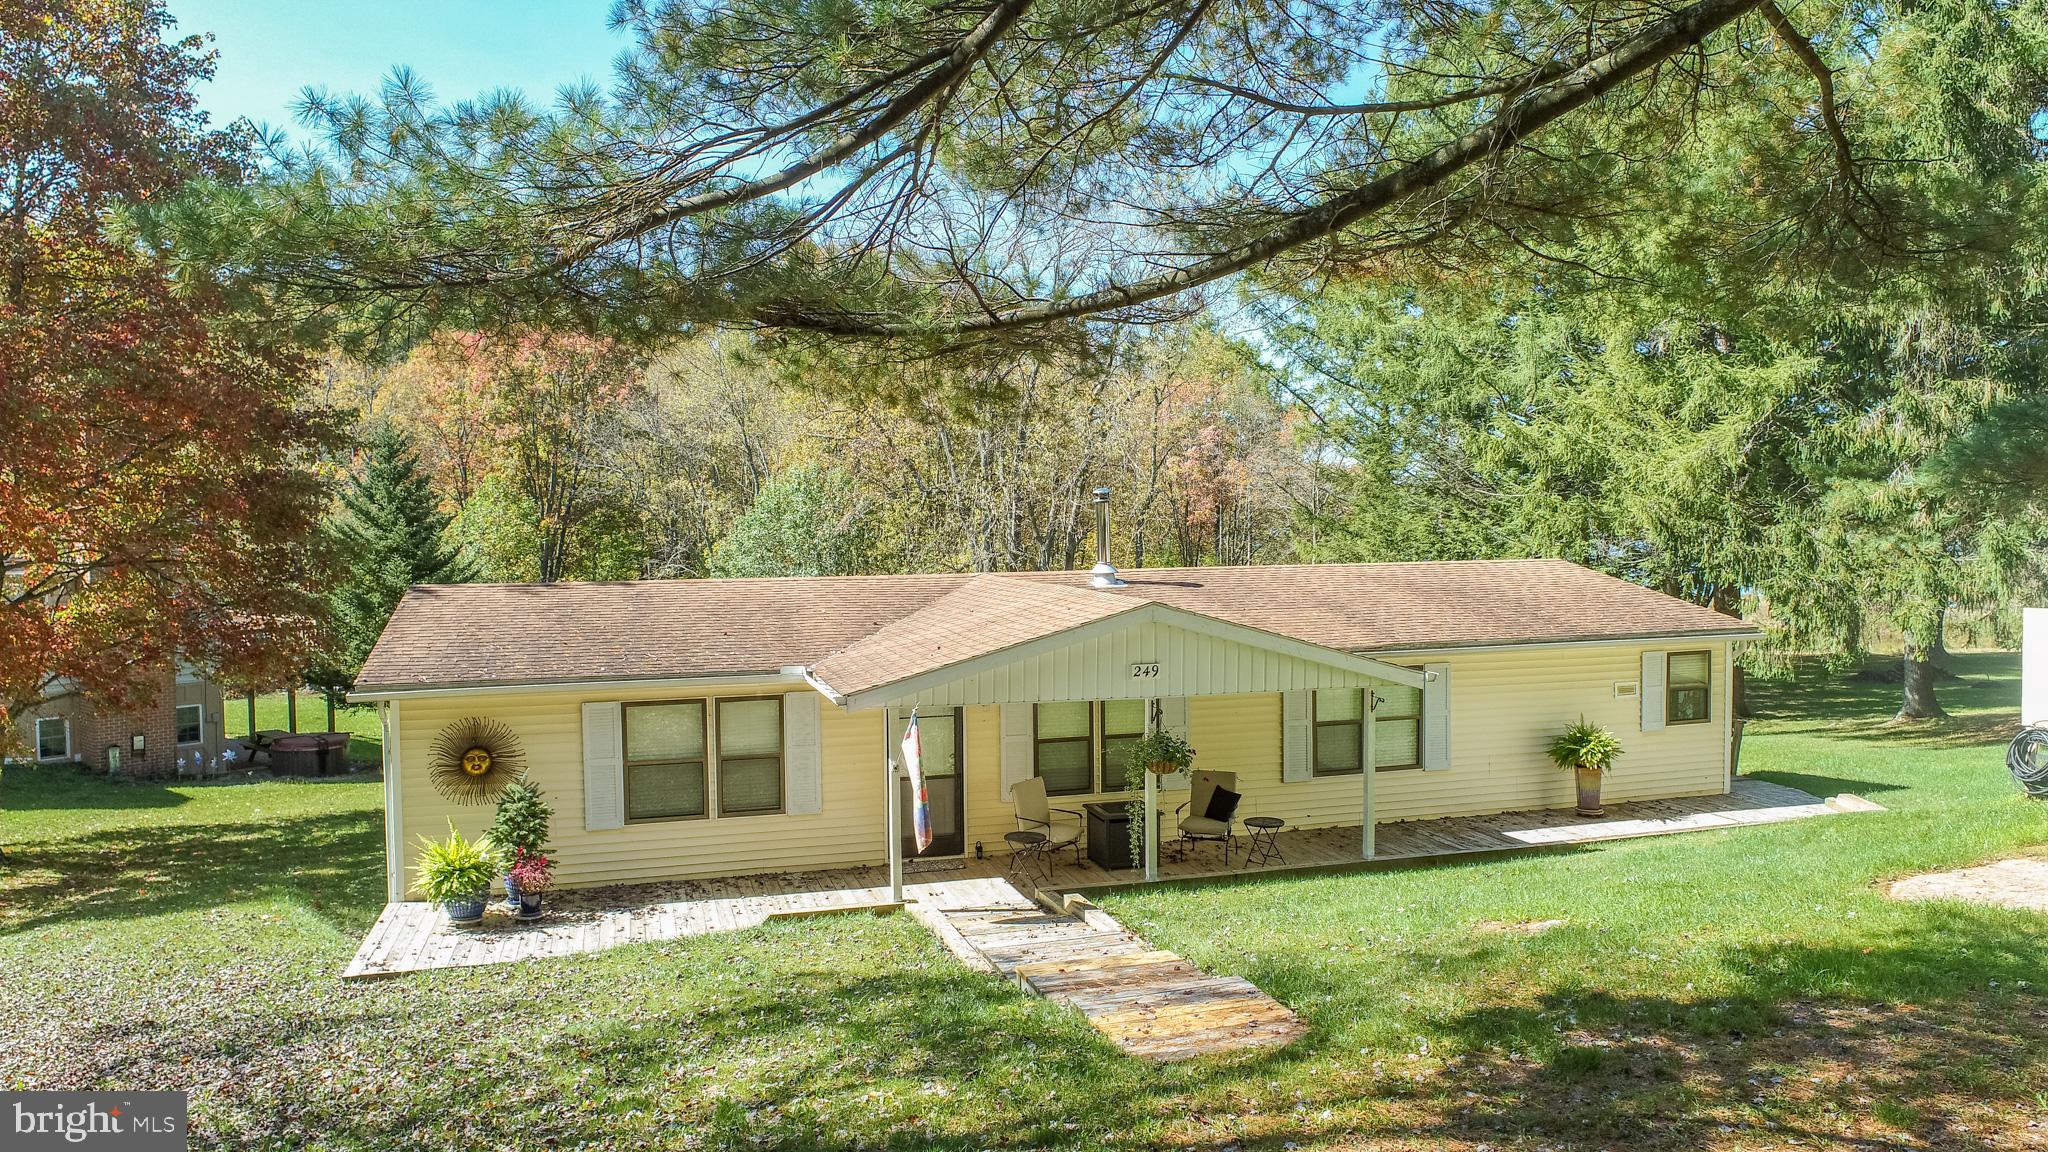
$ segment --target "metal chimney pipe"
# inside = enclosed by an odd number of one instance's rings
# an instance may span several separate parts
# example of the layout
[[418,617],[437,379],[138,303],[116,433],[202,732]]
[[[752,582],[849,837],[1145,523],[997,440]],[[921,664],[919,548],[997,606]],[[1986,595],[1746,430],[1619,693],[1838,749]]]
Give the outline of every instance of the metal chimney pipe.
[[1117,588],[1126,586],[1126,582],[1120,578],[1117,570],[1110,561],[1109,504],[1111,490],[1107,487],[1098,487],[1093,490],[1093,503],[1096,513],[1096,561],[1091,571],[1091,585],[1097,588]]

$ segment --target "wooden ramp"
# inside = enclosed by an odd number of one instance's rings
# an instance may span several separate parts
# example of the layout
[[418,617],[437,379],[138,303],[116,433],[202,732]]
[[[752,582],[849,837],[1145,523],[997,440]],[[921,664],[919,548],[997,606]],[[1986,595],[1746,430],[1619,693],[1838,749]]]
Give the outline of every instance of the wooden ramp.
[[920,914],[945,923],[941,937],[959,953],[963,943],[972,954],[962,953],[1048,999],[1072,1006],[1128,1054],[1163,1061],[1286,1045],[1307,1031],[1296,1015],[1243,978],[1212,976],[1176,954],[1158,949],[1093,906],[1071,916],[1045,910],[1004,881],[985,881],[972,904]]

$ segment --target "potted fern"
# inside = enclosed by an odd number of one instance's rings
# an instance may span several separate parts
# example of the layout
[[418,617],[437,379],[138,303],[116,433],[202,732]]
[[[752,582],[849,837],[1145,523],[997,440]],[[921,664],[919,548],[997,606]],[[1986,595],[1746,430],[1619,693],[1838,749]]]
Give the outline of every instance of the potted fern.
[[1556,765],[1575,771],[1577,787],[1577,811],[1578,815],[1593,816],[1604,814],[1600,799],[1602,779],[1622,752],[1620,741],[1610,729],[1587,722],[1582,716],[1579,721],[1566,727],[1551,743],[1548,754]]
[[506,857],[506,869],[503,879],[508,903],[519,905],[521,892],[518,878],[512,867],[521,854],[543,856],[546,852],[553,810],[545,801],[540,789],[522,777],[507,785],[499,797],[493,822],[488,831],[489,838]]
[[429,901],[441,904],[450,922],[460,925],[477,923],[483,918],[491,884],[503,868],[500,852],[487,834],[474,840],[464,837],[450,820],[448,839],[440,842],[421,836],[421,853],[416,869],[416,889]]

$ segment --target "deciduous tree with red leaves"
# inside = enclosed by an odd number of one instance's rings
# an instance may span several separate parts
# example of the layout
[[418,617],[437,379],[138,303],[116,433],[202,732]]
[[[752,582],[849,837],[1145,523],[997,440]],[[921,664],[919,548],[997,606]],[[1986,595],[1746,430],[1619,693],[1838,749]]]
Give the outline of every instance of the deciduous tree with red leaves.
[[159,684],[167,663],[180,656],[237,684],[279,683],[303,660],[315,623],[313,532],[324,501],[312,464],[324,418],[298,403],[306,364],[273,328],[225,309],[204,285],[175,291],[161,266],[124,239],[118,222],[123,205],[161,199],[194,175],[234,176],[239,133],[210,130],[189,89],[214,66],[204,38],[165,39],[171,20],[156,0],[10,0],[0,7],[0,574],[0,745],[13,737],[12,717],[73,690],[110,706],[137,704]]

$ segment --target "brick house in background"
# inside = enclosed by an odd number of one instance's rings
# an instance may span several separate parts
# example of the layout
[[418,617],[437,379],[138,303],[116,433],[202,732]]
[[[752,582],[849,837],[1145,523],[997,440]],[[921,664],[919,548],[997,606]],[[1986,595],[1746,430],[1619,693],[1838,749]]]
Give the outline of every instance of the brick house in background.
[[221,688],[190,668],[166,668],[150,701],[133,709],[105,709],[79,694],[63,696],[21,717],[16,727],[28,760],[42,764],[74,763],[99,772],[117,771],[124,775],[191,775],[220,770],[224,745],[224,698]]

